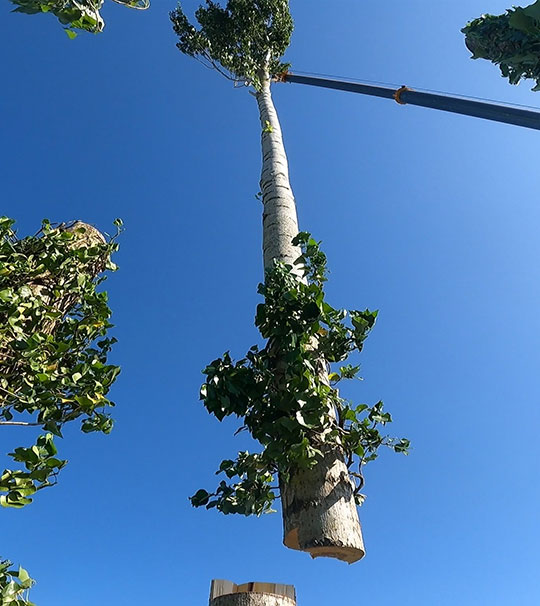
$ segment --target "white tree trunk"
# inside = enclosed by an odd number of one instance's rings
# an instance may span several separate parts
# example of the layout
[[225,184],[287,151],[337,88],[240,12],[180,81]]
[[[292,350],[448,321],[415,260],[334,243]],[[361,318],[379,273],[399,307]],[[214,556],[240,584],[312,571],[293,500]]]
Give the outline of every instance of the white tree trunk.
[[287,547],[308,552],[313,557],[330,557],[351,563],[358,561],[365,555],[363,540],[356,505],[354,499],[354,487],[349,476],[347,467],[339,448],[327,448],[324,456],[313,469],[295,472],[287,483],[281,482],[280,487],[283,515],[284,543]]
[[261,91],[256,94],[259,109],[262,132],[261,137],[263,161],[260,184],[264,209],[263,214],[263,252],[264,268],[270,268],[274,259],[291,264],[297,259],[300,254],[299,248],[292,245],[291,241],[298,233],[298,223],[295,202],[289,179],[289,174],[287,158],[285,152],[279,120],[272,99],[269,81],[266,81]]
[[296,606],[296,601],[294,586],[263,583],[247,583],[243,585],[237,585],[229,581],[219,580],[213,580],[211,586],[209,606]]
[[[361,559],[365,554],[359,519],[353,493],[353,485],[344,462],[343,454],[339,448],[329,448],[319,463],[313,469],[294,473],[287,483],[280,482],[281,489],[284,535],[283,542],[287,547],[308,552],[314,557],[322,556],[335,558],[351,563]],[[274,258],[293,265],[301,251],[290,242],[298,233],[298,223],[294,198],[289,179],[288,163],[283,142],[281,128],[271,95],[270,82],[266,80],[261,91],[256,93],[262,130],[262,161],[261,188],[263,207],[263,256],[265,269],[271,267]],[[323,360],[321,367],[326,368]]]

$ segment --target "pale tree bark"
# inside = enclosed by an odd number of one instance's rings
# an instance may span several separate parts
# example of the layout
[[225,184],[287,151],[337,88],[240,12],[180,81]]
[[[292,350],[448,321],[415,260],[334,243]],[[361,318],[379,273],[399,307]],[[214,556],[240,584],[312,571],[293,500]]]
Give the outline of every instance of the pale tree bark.
[[284,585],[254,582],[241,585],[237,585],[229,581],[221,580],[213,580],[211,586],[209,606],[296,606],[296,599],[294,587],[289,585]]
[[265,79],[262,90],[256,93],[262,130],[261,139],[263,160],[260,185],[263,205],[263,257],[265,269],[270,267],[275,259],[292,265],[300,254],[299,248],[292,245],[292,240],[298,233],[298,224],[295,201],[289,179],[288,163],[283,142],[280,124],[272,99],[269,80]]
[[[287,547],[308,552],[313,557],[333,557],[350,563],[360,560],[365,554],[360,524],[353,493],[354,488],[340,447],[330,448],[322,445],[324,455],[313,469],[293,473],[287,483],[280,481],[284,534],[283,542]],[[263,206],[263,250],[264,268],[270,268],[275,258],[292,265],[300,254],[299,248],[292,245],[292,240],[299,232],[295,201],[289,179],[288,164],[278,117],[272,98],[269,79],[265,77],[262,89],[256,93],[262,131],[262,170],[260,182]],[[326,375],[326,363],[321,361],[321,372]]]
[[330,557],[351,563],[358,561],[365,555],[363,540],[357,510],[354,499],[354,486],[350,479],[343,455],[339,448],[323,448],[324,456],[313,469],[294,473],[288,482],[280,482],[281,497],[283,514],[284,543],[287,547],[308,552],[313,557]]

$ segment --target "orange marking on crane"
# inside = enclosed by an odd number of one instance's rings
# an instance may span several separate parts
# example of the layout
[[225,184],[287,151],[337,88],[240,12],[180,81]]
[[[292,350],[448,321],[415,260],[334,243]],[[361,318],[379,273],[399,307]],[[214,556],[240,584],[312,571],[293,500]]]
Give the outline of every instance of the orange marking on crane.
[[406,103],[405,101],[401,100],[401,96],[403,92],[409,91],[413,90],[408,87],[404,85],[398,89],[394,92],[393,97],[398,104],[405,105]]

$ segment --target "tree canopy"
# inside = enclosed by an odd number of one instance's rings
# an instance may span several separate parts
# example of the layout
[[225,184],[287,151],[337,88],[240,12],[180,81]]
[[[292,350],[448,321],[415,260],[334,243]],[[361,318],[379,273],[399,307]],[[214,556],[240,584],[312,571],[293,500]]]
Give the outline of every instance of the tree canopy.
[[540,91],[540,0],[524,8],[516,7],[509,9],[503,14],[498,16],[486,14],[468,23],[461,31],[465,34],[467,47],[473,53],[472,58],[476,59],[481,58],[486,59],[499,66],[503,77],[507,77],[511,84],[517,84],[523,79],[531,79],[537,81],[532,91]]
[[263,75],[272,76],[286,69],[287,65],[281,60],[289,45],[293,27],[288,0],[228,0],[225,9],[211,0],[206,0],[206,6],[200,6],[195,14],[199,29],[191,24],[180,5],[170,13],[173,28],[179,39],[177,46],[184,54],[194,57],[233,80],[245,80],[259,89]]

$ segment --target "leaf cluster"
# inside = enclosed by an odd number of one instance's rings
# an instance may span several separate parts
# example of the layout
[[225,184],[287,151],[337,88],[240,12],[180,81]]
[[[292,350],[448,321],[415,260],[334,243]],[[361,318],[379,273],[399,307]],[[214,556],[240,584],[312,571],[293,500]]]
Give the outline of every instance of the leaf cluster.
[[0,500],[0,505],[20,507],[30,502],[29,496],[42,487],[50,485],[65,462],[55,458],[56,451],[51,433],[61,437],[64,424],[79,419],[83,432],[111,432],[112,420],[107,411],[114,404],[106,396],[119,371],[118,367],[107,363],[107,355],[116,339],[107,337],[110,314],[106,293],[97,290],[104,278],[98,275],[105,269],[116,270],[109,256],[118,248],[114,237],[107,242],[86,239],[84,227],[53,226],[47,221],[43,222],[41,231],[34,236],[18,239],[12,228],[13,220],[0,217],[0,426],[36,426],[47,432],[30,448],[17,448],[11,455],[14,460],[25,464],[26,471],[5,471],[0,480],[0,490],[9,494]]
[[[382,401],[374,405],[354,405],[341,397],[337,386],[341,381],[357,377],[360,367],[345,363],[352,352],[360,352],[377,316],[377,312],[335,309],[325,299],[326,259],[317,242],[306,233],[300,233],[292,243],[301,247],[302,254],[296,262],[301,271],[281,262],[275,262],[258,289],[264,300],[257,308],[255,323],[267,344],[263,349],[253,345],[243,359],[234,362],[228,352],[205,368],[206,380],[201,389],[201,397],[207,410],[220,420],[233,415],[243,420],[239,431],[246,430],[264,447],[261,453],[240,452],[236,460],[223,460],[217,473],[226,475],[213,493],[200,489],[191,499],[192,505],[215,508],[224,513],[260,514],[269,511],[277,494],[275,483],[278,475],[283,481],[296,470],[310,468],[318,463],[324,447],[334,445],[342,449],[349,467],[358,462],[358,472],[351,472],[359,480],[358,489],[364,484],[360,466],[376,458],[379,446],[388,446],[397,452],[408,452],[409,440],[398,440],[382,435],[379,429],[392,421],[391,415],[384,411]],[[357,502],[363,499],[358,490]]]
[[25,569],[21,567],[16,570],[11,569],[12,563],[6,559],[0,562],[0,606],[36,606],[28,600],[28,591],[34,583]]
[[467,47],[473,54],[472,59],[484,58],[499,66],[502,76],[508,79],[511,84],[517,84],[523,79],[532,79],[537,82],[532,91],[540,91],[540,0],[524,8],[516,7],[507,10],[506,13],[498,16],[487,14],[471,21],[461,31],[465,34]]
[[180,5],[170,13],[173,28],[179,39],[177,46],[182,53],[200,60],[206,65],[215,69],[229,79],[247,81],[257,89],[261,88],[263,80],[283,71],[288,66],[280,60],[289,45],[293,27],[288,0],[228,0],[225,9],[211,0],[206,0],[205,6],[200,6],[195,15],[199,28],[192,25]]
[[[100,33],[103,29],[105,24],[100,12],[105,0],[9,0],[18,7],[13,11],[27,14],[52,13],[62,25],[66,26],[65,30],[70,38],[76,37],[76,30],[94,33]],[[144,10],[150,6],[150,0],[112,0],[115,2],[131,8]]]
[[24,463],[26,470],[5,470],[0,477],[0,493],[8,493],[0,495],[0,506],[20,508],[33,502],[31,496],[41,489],[54,484],[58,473],[67,462],[56,458],[57,451],[52,434],[48,433],[38,437],[35,445],[29,448],[19,447],[9,454],[15,461]]

